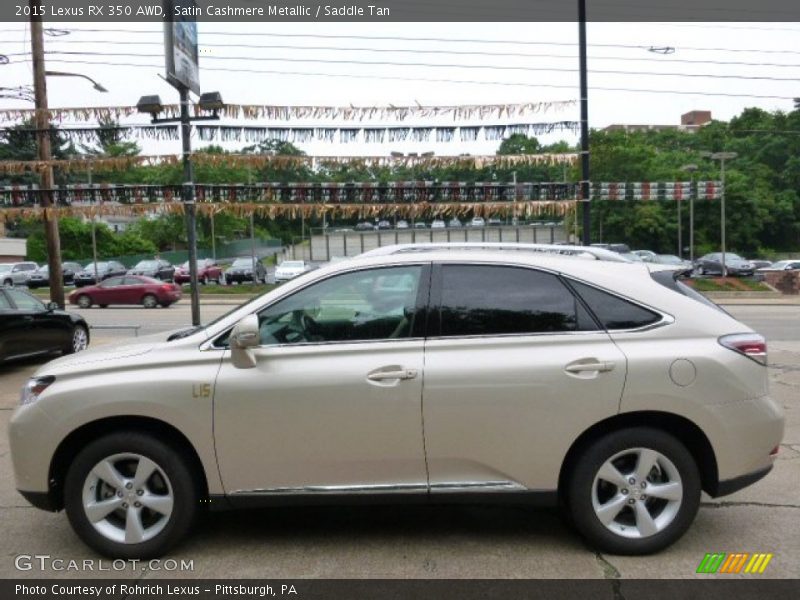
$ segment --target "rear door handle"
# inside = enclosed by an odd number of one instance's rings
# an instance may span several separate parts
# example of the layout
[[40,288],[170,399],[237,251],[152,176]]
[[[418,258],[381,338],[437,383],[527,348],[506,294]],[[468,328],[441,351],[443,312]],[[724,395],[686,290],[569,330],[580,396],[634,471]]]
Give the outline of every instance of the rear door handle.
[[570,364],[565,367],[565,371],[572,373],[577,373],[590,371],[603,372],[612,371],[615,367],[615,362],[595,362],[593,363],[588,363]]
[[402,380],[413,379],[417,377],[417,369],[398,369],[400,370],[384,371],[373,371],[367,375],[367,379],[371,381]]

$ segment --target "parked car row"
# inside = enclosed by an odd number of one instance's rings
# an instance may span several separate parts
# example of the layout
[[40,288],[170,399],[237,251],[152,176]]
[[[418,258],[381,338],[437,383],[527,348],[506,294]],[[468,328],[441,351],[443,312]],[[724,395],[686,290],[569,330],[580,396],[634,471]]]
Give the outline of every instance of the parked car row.
[[[458,217],[454,217],[447,221],[441,218],[437,218],[428,223],[424,221],[415,221],[410,223],[406,220],[398,220],[393,226],[391,222],[386,220],[382,220],[375,223],[364,221],[358,223],[353,229],[360,232],[365,231],[387,230],[394,229],[398,230],[417,229],[438,229],[453,228],[476,227],[495,227],[505,225],[504,221],[498,218],[489,218],[488,220],[481,217],[475,217],[468,221],[462,222]],[[562,223],[554,222],[536,222],[529,225],[548,227],[556,227],[562,225]],[[518,219],[515,216],[510,222],[511,226],[520,224]]]

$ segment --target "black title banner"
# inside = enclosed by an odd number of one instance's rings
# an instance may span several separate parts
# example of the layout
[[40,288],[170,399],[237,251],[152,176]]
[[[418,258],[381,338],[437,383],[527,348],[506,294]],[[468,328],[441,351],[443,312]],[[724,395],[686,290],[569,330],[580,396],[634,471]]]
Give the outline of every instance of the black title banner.
[[[159,0],[42,0],[30,3],[25,0],[3,0],[0,4],[0,21],[17,22],[27,21],[31,16],[40,17],[46,22],[157,22],[192,19],[201,22],[365,22],[568,22],[577,20],[577,0],[424,0],[340,0],[336,2],[315,0],[178,0],[166,3]],[[795,0],[759,0],[758,4],[749,0],[631,0],[627,3],[616,0],[587,0],[587,20],[597,22],[717,22],[800,22],[800,4]]]

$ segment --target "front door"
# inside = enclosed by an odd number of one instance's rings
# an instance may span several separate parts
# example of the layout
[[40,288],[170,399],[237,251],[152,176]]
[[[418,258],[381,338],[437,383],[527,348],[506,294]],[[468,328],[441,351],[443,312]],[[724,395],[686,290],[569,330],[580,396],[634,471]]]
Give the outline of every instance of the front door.
[[591,425],[618,412],[626,371],[626,358],[556,274],[514,266],[445,264],[434,268],[431,304],[434,309],[425,353],[424,424],[431,493],[556,490],[562,461],[570,445]]
[[428,268],[421,264],[350,271],[313,284],[259,311],[261,346],[253,350],[258,365],[247,370],[234,367],[227,349],[216,382],[214,397],[216,450],[223,484],[232,498],[254,495],[427,492],[427,481],[422,434],[421,409],[423,366],[422,314],[428,295]]

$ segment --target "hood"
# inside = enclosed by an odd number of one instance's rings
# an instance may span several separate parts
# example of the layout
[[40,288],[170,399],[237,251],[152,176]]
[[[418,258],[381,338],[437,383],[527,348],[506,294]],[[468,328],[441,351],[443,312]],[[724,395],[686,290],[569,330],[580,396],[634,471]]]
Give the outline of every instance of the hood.
[[38,369],[35,376],[68,374],[73,372],[91,370],[95,369],[100,370],[113,366],[118,361],[123,361],[132,357],[146,355],[166,343],[168,337],[178,329],[132,339],[123,343],[98,345],[81,352],[61,357],[47,363]]

